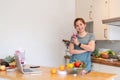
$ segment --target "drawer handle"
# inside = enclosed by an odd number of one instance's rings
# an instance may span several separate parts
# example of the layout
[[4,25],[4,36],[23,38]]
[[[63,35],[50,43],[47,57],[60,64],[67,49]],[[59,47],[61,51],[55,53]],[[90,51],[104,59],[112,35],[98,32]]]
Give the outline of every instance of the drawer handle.
[[104,38],[107,38],[107,29],[104,29]]

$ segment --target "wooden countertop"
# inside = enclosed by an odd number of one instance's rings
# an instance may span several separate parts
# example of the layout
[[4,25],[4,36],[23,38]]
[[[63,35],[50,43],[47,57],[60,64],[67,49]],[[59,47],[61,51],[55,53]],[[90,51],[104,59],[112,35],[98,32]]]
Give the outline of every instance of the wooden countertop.
[[10,72],[4,71],[0,71],[0,77],[3,78],[7,78],[9,80],[111,80],[115,78],[117,76],[114,74],[112,74],[100,72],[93,72],[93,71],[85,75],[82,75],[74,76],[70,74],[64,75],[53,74],[53,76],[50,72],[51,67],[50,69],[50,67],[40,67],[39,69],[43,72],[40,74],[23,74],[15,70],[16,71],[8,71]]

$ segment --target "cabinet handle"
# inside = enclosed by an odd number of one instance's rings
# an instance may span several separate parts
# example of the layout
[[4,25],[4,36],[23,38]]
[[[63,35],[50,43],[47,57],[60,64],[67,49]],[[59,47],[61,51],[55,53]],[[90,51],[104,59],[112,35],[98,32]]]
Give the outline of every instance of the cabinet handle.
[[104,29],[104,38],[107,38],[107,29]]
[[89,19],[92,19],[92,11],[89,11]]

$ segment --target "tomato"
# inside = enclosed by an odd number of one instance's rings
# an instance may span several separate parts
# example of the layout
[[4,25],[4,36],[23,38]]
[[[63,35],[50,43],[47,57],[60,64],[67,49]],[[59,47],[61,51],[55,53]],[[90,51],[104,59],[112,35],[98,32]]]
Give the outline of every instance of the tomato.
[[78,61],[74,63],[75,68],[76,67],[80,67],[81,63],[82,62]]

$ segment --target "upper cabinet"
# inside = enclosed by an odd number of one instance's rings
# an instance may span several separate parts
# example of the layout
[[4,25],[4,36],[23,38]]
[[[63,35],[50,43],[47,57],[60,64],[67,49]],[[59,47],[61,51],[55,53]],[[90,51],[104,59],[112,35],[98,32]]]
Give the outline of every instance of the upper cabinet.
[[102,20],[103,22],[103,24],[114,25],[116,26],[120,26],[120,9],[119,11],[120,3],[119,5],[120,1],[120,0],[107,0],[108,7],[107,14],[108,12],[108,17],[107,17]]
[[120,6],[120,0],[109,0],[109,18],[120,17],[120,8],[119,10]]
[[88,22],[93,20],[93,0],[76,0],[76,17],[82,17]]
[[97,40],[107,40],[108,38],[109,33],[108,35],[108,29],[107,25],[106,25],[102,23],[102,19],[104,19],[108,17],[108,2],[109,4],[108,0],[94,0],[93,9],[94,15],[93,19],[94,17],[93,21],[94,19],[94,26],[93,24],[94,29],[93,27],[94,31],[93,29],[94,32],[92,33],[94,33]]
[[120,40],[120,35],[119,37],[120,33],[120,9],[119,11],[120,3],[119,5],[120,1],[120,0],[107,0],[108,8],[107,12],[108,10],[108,17],[102,19],[104,20],[102,20],[103,24],[104,24],[109,27],[107,27],[108,32],[107,36],[109,40]]
[[[115,35],[120,35],[120,31],[117,30],[120,30],[120,27],[112,26],[106,25],[108,24],[103,24],[102,21],[103,20],[117,16],[120,16],[120,10],[117,10],[120,8],[118,7],[120,2],[119,0],[76,0],[76,17],[81,17],[85,19],[87,23],[88,22],[89,22],[93,21],[91,22],[93,23],[87,24],[87,27],[90,27],[88,28],[89,30],[91,25],[92,25],[93,33],[95,34],[96,40],[120,40],[120,38],[117,36]],[[113,30],[114,27],[114,32]],[[117,37],[112,37],[115,36]]]

